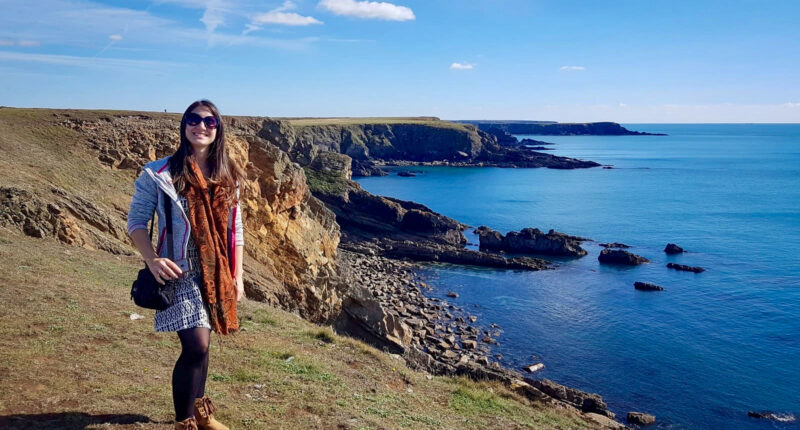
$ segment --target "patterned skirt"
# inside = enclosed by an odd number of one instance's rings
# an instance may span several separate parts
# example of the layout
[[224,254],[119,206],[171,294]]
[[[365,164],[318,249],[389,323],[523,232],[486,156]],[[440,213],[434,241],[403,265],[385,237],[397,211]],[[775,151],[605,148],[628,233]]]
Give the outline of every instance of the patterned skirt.
[[[166,282],[167,286],[172,288],[174,295],[173,303],[168,309],[156,311],[155,318],[155,331],[160,332],[177,331],[196,327],[211,328],[209,320],[207,305],[205,304],[201,294],[202,274],[199,269],[199,253],[191,236],[187,245],[187,256],[192,268],[184,273],[184,277]],[[184,210],[188,213],[188,203],[184,197],[180,196],[179,200]]]
[[203,300],[200,289],[202,282],[202,276],[201,273],[187,274],[184,278],[169,282],[174,289],[175,295],[172,305],[166,309],[157,311],[155,315],[155,331],[160,332],[176,331],[198,327],[211,328],[207,308]]

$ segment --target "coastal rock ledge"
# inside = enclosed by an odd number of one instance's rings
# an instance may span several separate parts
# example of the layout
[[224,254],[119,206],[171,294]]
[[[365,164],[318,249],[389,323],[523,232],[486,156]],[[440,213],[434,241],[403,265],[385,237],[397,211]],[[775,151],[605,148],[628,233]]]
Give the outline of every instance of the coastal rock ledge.
[[479,236],[481,250],[500,251],[512,253],[521,253],[576,257],[585,256],[588,252],[579,245],[587,239],[558,232],[552,229],[546,234],[537,228],[525,228],[519,232],[511,231],[504,236],[500,233],[486,226],[482,226],[473,231]]
[[634,283],[634,286],[636,290],[645,291],[664,291],[664,288],[655,284],[644,282],[640,282],[638,281]]
[[644,413],[638,412],[628,412],[627,419],[628,423],[636,425],[645,426],[650,425],[655,423],[656,417],[652,415]]
[[680,264],[670,262],[665,266],[668,268],[681,271],[687,271],[696,273],[700,273],[705,271],[705,269],[701,267],[697,266],[691,266]]

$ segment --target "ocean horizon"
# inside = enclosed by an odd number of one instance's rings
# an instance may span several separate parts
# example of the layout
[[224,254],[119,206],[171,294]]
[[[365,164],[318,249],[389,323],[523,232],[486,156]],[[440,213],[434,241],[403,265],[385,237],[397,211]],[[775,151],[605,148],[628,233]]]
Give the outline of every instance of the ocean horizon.
[[[795,428],[797,421],[784,423],[747,417],[747,411],[770,411],[790,417],[800,413],[800,363],[800,257],[794,249],[800,238],[800,124],[714,124],[622,124],[631,130],[668,134],[664,136],[520,136],[553,143],[551,154],[589,160],[615,167],[570,170],[445,167],[413,167],[422,173],[410,178],[394,175],[356,179],[369,192],[417,202],[474,227],[485,225],[504,233],[528,227],[558,231],[594,240],[583,244],[589,255],[577,259],[557,258],[554,271],[524,272],[432,265],[421,271],[433,287],[430,295],[450,301],[477,316],[479,325],[499,324],[503,331],[493,352],[502,354],[501,364],[515,370],[540,361],[547,367],[533,376],[600,394],[621,420],[629,410],[657,415],[656,428]],[[622,242],[631,246],[630,251],[652,260],[650,264],[626,269],[598,263],[601,242]],[[698,274],[675,271],[664,267],[669,262],[705,267],[706,272]],[[633,290],[635,281],[654,282],[666,290],[652,293]],[[677,243],[689,252],[671,257],[662,252],[666,243]],[[478,240],[470,228],[465,233],[473,249]],[[450,290],[459,293],[457,300],[445,296]]]

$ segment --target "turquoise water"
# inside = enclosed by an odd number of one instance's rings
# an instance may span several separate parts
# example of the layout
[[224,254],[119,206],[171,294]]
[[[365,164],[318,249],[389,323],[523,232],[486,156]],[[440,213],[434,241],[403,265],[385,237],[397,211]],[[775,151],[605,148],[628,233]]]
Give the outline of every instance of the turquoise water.
[[[573,170],[474,168],[419,168],[425,173],[411,179],[396,176],[360,178],[361,185],[372,193],[416,201],[472,226],[487,225],[502,232],[529,227],[556,230],[597,240],[584,245],[590,255],[579,259],[560,260],[557,270],[531,273],[433,265],[425,274],[434,286],[432,295],[444,298],[447,291],[457,291],[461,297],[452,300],[478,317],[481,324],[498,323],[504,330],[496,351],[505,355],[501,363],[516,368],[541,361],[547,366],[538,376],[600,394],[621,418],[631,409],[657,415],[657,428],[798,428],[798,423],[779,423],[747,418],[747,410],[767,410],[800,415],[800,221],[800,125],[635,125],[630,129],[670,134],[665,137],[635,136],[596,136],[534,137],[555,143],[552,153],[610,164],[616,168]],[[634,268],[615,268],[598,264],[599,242],[618,241],[634,246],[631,251],[651,259],[651,264]],[[697,274],[673,271],[664,266],[669,261],[705,267],[708,272]],[[634,281],[655,282],[667,290],[656,293],[634,291]],[[690,252],[669,258],[662,251],[667,242],[675,242]],[[478,240],[467,232],[471,243]]]

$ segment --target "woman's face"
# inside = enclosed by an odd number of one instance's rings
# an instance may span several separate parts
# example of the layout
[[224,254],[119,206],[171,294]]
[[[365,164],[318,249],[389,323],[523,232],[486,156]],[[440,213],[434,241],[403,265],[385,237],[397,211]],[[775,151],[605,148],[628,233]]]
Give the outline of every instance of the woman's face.
[[[216,138],[217,128],[209,128],[205,125],[204,121],[200,121],[198,125],[193,126],[186,123],[185,133],[186,137],[189,141],[195,151],[209,148]],[[192,112],[204,118],[209,116],[213,117],[212,112],[206,107],[201,105],[193,109]]]

